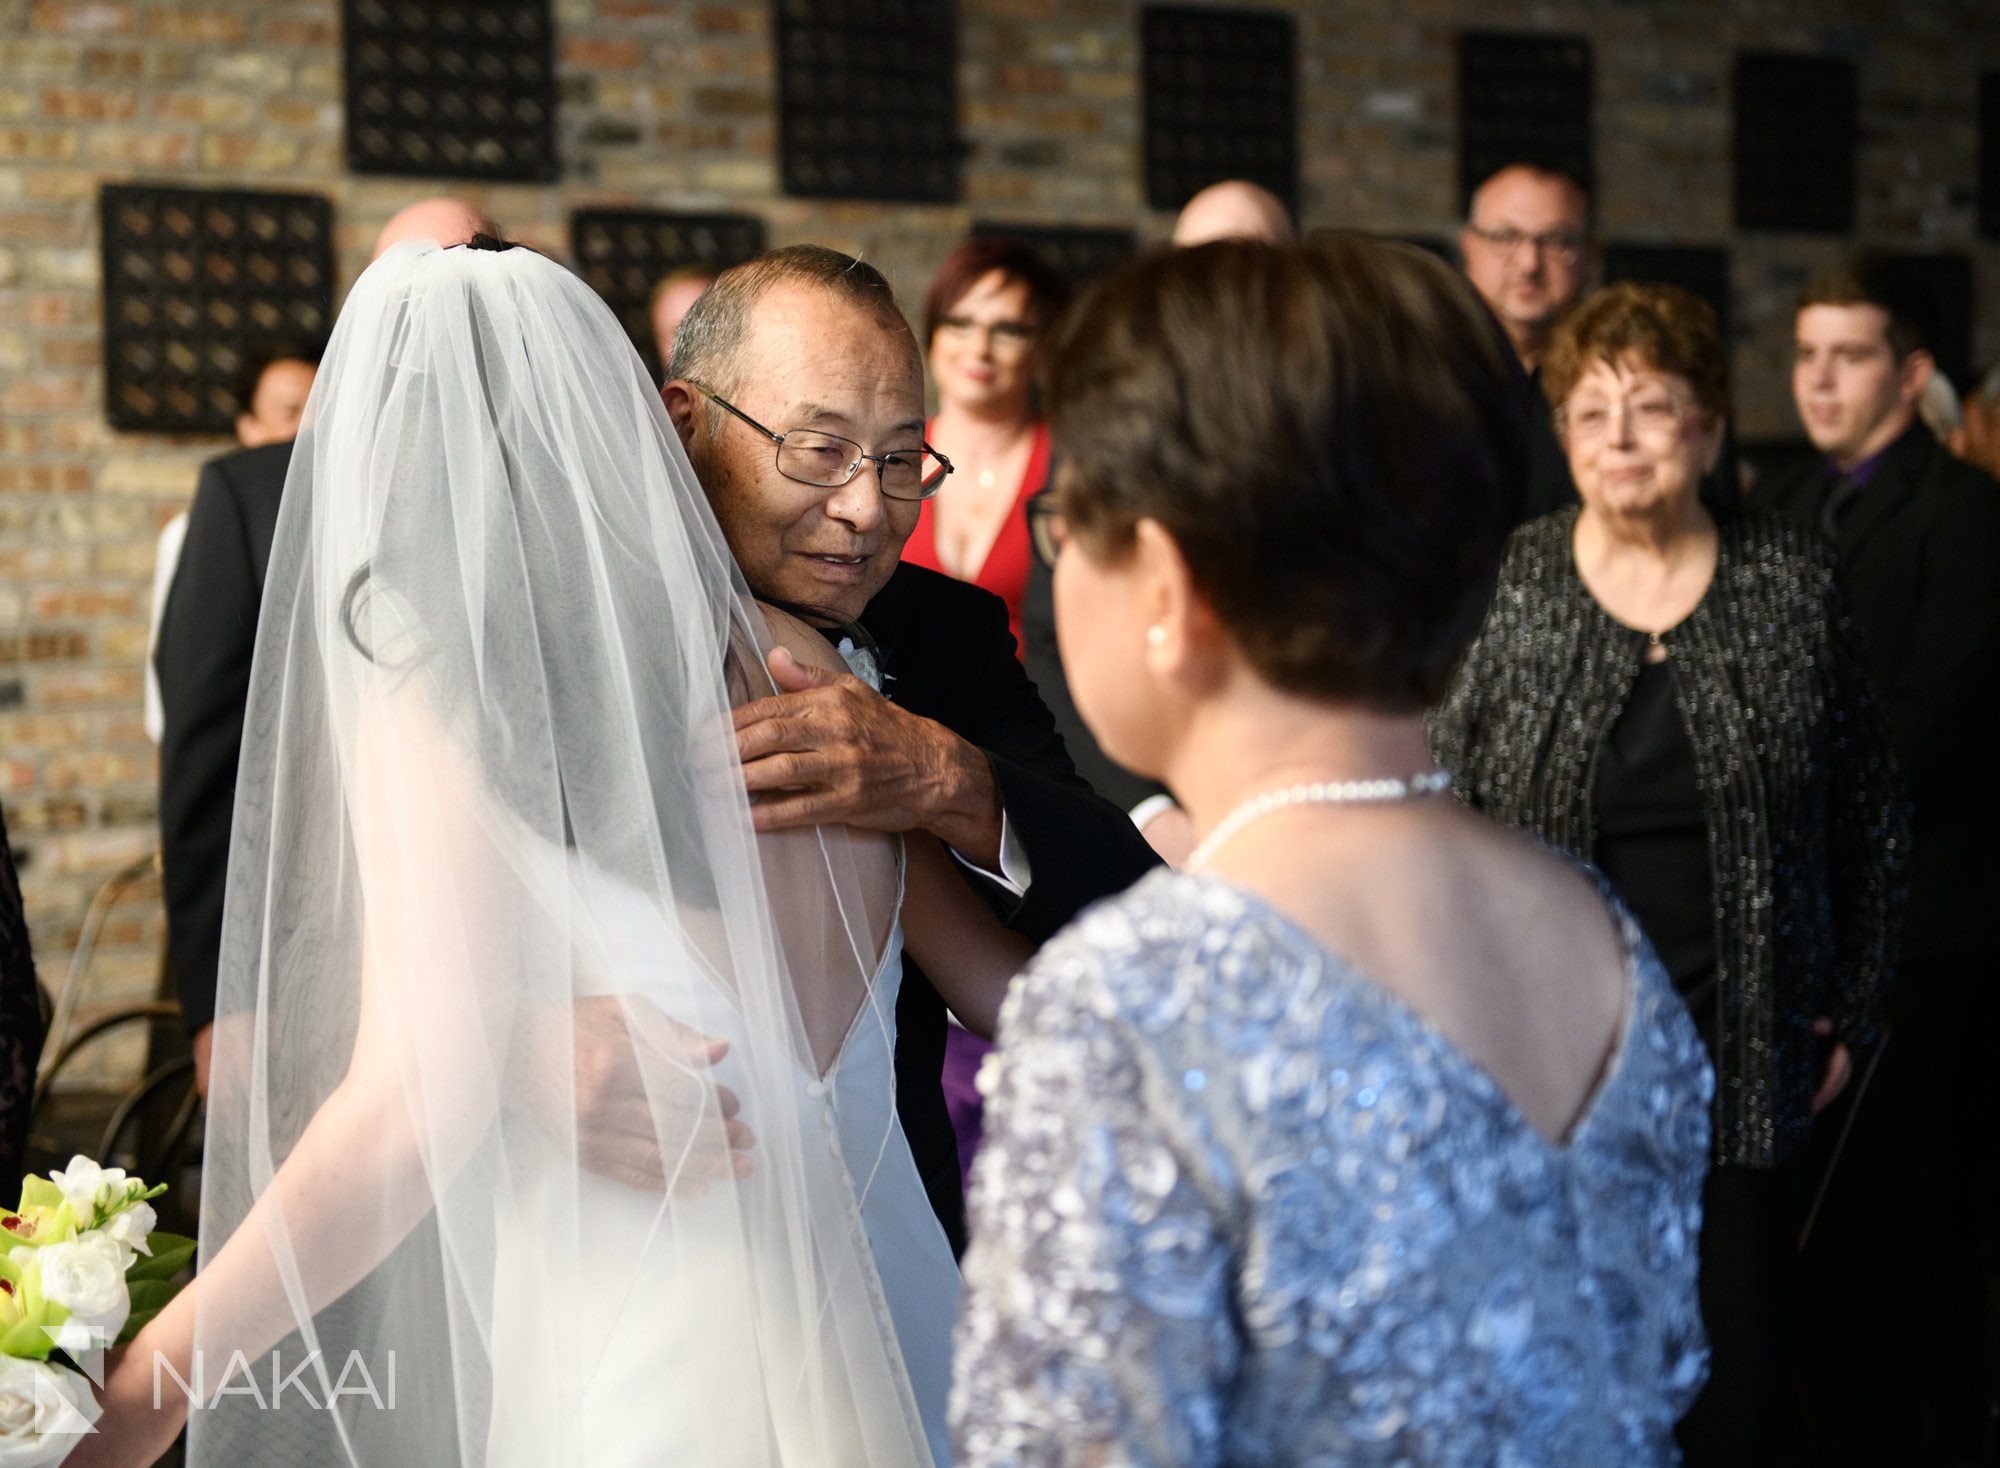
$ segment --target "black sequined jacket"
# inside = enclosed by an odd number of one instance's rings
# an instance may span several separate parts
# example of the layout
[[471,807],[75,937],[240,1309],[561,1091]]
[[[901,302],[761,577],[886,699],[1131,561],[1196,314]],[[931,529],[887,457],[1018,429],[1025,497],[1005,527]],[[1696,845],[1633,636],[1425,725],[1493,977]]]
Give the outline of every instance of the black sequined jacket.
[[[1715,1153],[1718,1161],[1773,1166],[1803,1142],[1824,1053],[1810,1026],[1823,1015],[1854,1048],[1877,1039],[1901,933],[1910,822],[1885,723],[1829,553],[1807,534],[1762,516],[1723,525],[1714,581],[1692,614],[1665,637],[1706,809],[1714,911],[1717,990]],[[1430,723],[1434,752],[1467,802],[1586,860],[1593,856],[1595,765],[1638,674],[1647,636],[1613,620],[1591,596],[1575,569],[1570,540],[1578,511],[1543,516],[1515,533],[1487,619]]]

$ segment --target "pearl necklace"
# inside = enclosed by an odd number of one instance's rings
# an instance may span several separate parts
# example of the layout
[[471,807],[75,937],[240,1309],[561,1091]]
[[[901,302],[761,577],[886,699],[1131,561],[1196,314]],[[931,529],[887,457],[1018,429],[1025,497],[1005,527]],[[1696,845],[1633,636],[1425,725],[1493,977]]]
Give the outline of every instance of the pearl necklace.
[[1249,799],[1230,811],[1195,849],[1182,869],[1198,870],[1247,825],[1276,810],[1307,804],[1377,803],[1401,801],[1436,794],[1450,788],[1450,775],[1442,769],[1417,774],[1406,780],[1400,778],[1308,783],[1265,792]]

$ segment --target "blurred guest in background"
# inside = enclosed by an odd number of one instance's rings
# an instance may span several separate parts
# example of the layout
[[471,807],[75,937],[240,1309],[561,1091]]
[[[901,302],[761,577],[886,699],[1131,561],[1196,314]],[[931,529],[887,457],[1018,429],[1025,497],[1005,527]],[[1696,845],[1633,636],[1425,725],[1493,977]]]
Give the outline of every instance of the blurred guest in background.
[[1714,1374],[1680,1433],[1689,1464],[1778,1464],[1797,1441],[1793,1388],[1796,1245],[1813,1181],[1803,1151],[1812,1119],[1847,1083],[1853,1051],[1873,1044],[1880,1030],[1902,917],[1908,824],[1884,720],[1830,554],[1814,536],[1772,519],[1716,523],[1697,491],[1720,451],[1728,407],[1727,360],[1710,307],[1675,287],[1617,284],[1593,295],[1553,333],[1540,372],[1583,504],[1537,520],[1514,536],[1487,621],[1432,720],[1435,751],[1472,805],[1597,864],[1631,907],[1693,1015],[1717,1071],[1713,1168],[1704,1197],[1700,1279]]
[[956,472],[926,501],[903,559],[981,586],[1005,600],[1018,649],[1021,639],[1021,608],[1031,556],[1025,504],[1047,482],[1049,441],[1037,400],[1038,339],[1068,294],[1062,280],[1041,257],[1022,244],[999,237],[968,240],[948,257],[931,282],[924,301],[924,338],[938,406],[924,433],[952,464]]
[[1975,385],[1962,401],[1962,425],[1949,444],[1951,451],[1964,462],[1990,475],[2000,473],[2000,367],[1994,367],[1975,380]]
[[1794,399],[1817,454],[1790,473],[1772,474],[1756,498],[1836,549],[1915,805],[1908,936],[1892,1031],[1834,1173],[1814,1241],[1815,1267],[1828,1273],[1824,1419],[1834,1462],[1930,1462],[1965,1453],[1981,1426],[1973,1367],[1987,1348],[1973,1317],[1974,1216],[1991,1218],[2000,1115],[1988,1077],[1990,1040],[1999,1024],[2000,929],[1991,913],[2000,882],[2000,787],[1988,777],[2000,712],[2000,486],[1941,447],[1917,410],[1934,369],[1935,302],[1922,279],[1896,260],[1863,256],[1810,282],[1795,315]]
[[[1026,505],[1048,482],[1050,441],[1038,404],[1039,337],[1066,301],[1067,285],[1041,257],[1023,244],[997,236],[970,239],[950,254],[931,282],[924,301],[924,338],[939,408],[925,428],[926,438],[955,468],[937,493],[922,502],[918,522],[903,551],[904,561],[975,583],[1004,600],[1018,656],[1024,646],[1022,610],[1033,555]],[[982,1108],[975,1077],[991,1045],[954,1022],[946,1037],[943,1086],[964,1173],[968,1171],[980,1141]]]
[[[1529,163],[1514,163],[1497,170],[1474,191],[1459,242],[1465,273],[1500,322],[1528,374],[1537,374],[1553,330],[1593,283],[1601,258],[1594,235],[1592,200],[1581,182],[1563,171]],[[1550,429],[1550,406],[1541,393],[1533,393],[1529,404],[1533,449],[1527,519],[1578,502],[1565,455]]]
[[715,278],[716,272],[705,265],[685,265],[668,272],[654,285],[649,301],[648,312],[658,360],[664,376],[664,366],[671,360],[674,338],[681,320]]
[[[237,400],[247,406],[235,419],[235,433],[241,447],[250,448],[289,442],[295,437],[320,359],[316,350],[305,353],[252,359],[239,382]],[[175,514],[161,530],[157,545],[145,670],[145,724],[148,735],[157,746],[164,732],[164,711],[154,662],[164,610],[185,540],[189,511]]]
[[1694,1252],[1711,1080],[1697,1036],[1638,930],[1574,864],[1451,801],[1425,747],[1423,718],[1479,624],[1521,496],[1527,456],[1518,365],[1465,281],[1419,249],[1347,234],[1292,248],[1234,241],[1154,255],[1096,288],[1058,334],[1050,395],[1068,536],[1055,574],[1062,640],[1078,700],[1108,750],[1181,793],[1203,839],[1186,870],[1157,872],[1082,916],[1015,980],[1003,1012],[987,1149],[977,1163],[952,1407],[959,1464],[1666,1464],[1673,1422],[1703,1377]]
[[1935,438],[1949,450],[1954,439],[1962,434],[1964,419],[1962,402],[1952,383],[1942,372],[1933,370],[1918,403],[1918,415]]
[[44,1036],[39,991],[26,918],[4,815],[0,815],[0,1195],[10,1200],[16,1196],[30,1116],[36,1072]]
[[1267,188],[1244,180],[1226,180],[1207,186],[1195,194],[1181,210],[1172,233],[1172,244],[1181,248],[1223,239],[1249,239],[1280,243],[1291,240],[1294,231],[1284,203]]
[[419,201],[401,209],[386,222],[378,234],[371,258],[378,259],[396,244],[409,240],[433,240],[442,246],[462,245],[476,234],[498,235],[501,231],[482,211],[462,200],[445,195]]

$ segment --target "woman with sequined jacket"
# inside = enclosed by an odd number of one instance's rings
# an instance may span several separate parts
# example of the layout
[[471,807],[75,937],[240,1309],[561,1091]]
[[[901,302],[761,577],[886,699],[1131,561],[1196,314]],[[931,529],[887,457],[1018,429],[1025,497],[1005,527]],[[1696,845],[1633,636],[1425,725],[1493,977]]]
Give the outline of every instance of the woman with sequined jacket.
[[1433,750],[1468,803],[1598,865],[1637,915],[1704,1035],[1716,1070],[1715,1163],[1704,1197],[1701,1294],[1715,1362],[1709,1386],[1679,1432],[1689,1464],[1780,1462],[1788,1433],[1785,1331],[1794,1295],[1795,1251],[1810,1186],[1800,1153],[1814,1116],[1846,1085],[1854,1054],[1877,1040],[1900,933],[1909,814],[1831,555],[1809,536],[1763,518],[1718,522],[1697,493],[1720,448],[1727,409],[1726,361],[1712,310],[1686,292],[1667,286],[1619,284],[1594,294],[1558,329],[1542,373],[1583,505],[1533,521],[1514,535],[1485,624],[1431,720]]

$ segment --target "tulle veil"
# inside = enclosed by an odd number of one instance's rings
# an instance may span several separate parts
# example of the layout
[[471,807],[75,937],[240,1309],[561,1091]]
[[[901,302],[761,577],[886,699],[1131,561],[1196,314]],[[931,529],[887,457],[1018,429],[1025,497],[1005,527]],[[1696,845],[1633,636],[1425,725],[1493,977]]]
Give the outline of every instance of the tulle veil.
[[[194,1374],[189,1453],[194,1464],[929,1464],[930,1458],[858,1216],[869,1158],[830,1159],[799,1082],[826,1064],[829,1026],[891,1023],[869,982],[894,914],[838,830],[755,838],[729,732],[731,705],[764,690],[766,632],[644,369],[610,312],[576,277],[530,250],[414,244],[393,249],[361,277],[335,326],[291,461],[260,620],[234,820],[208,1128]],[[622,1440],[635,1338],[662,1388],[698,1383],[704,1403],[659,1444]],[[577,1114],[621,1065],[644,1082],[613,1128],[620,1158],[651,1156],[640,1177],[605,1163],[604,1123]],[[719,1085],[729,1086],[756,1135],[747,1178],[728,1171]],[[625,1040],[578,1051],[591,1005]],[[627,920],[658,936],[636,963]],[[666,1278],[674,1288],[619,1291],[619,1281]],[[721,1060],[690,1033],[728,1039]]]

